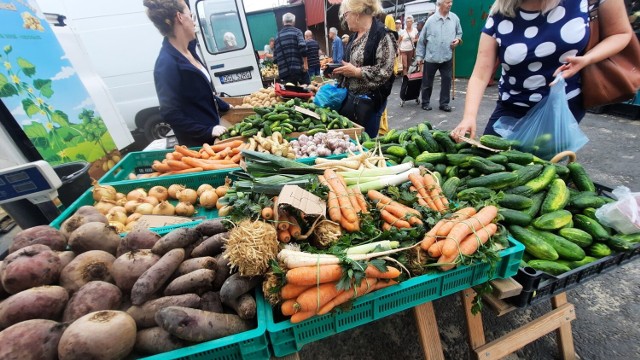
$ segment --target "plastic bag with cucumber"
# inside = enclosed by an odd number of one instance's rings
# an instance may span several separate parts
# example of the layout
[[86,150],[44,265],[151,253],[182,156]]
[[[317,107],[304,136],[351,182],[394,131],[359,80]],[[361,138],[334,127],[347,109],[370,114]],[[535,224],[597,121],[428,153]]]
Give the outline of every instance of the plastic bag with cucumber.
[[506,116],[500,117],[493,126],[494,130],[503,137],[514,142],[520,150],[531,153],[539,157],[547,160],[559,153],[566,150],[576,152],[588,142],[588,138],[580,129],[578,123],[569,109],[565,88],[566,83],[560,74],[556,78],[556,84],[550,88],[549,95],[537,104],[523,117],[519,119]]

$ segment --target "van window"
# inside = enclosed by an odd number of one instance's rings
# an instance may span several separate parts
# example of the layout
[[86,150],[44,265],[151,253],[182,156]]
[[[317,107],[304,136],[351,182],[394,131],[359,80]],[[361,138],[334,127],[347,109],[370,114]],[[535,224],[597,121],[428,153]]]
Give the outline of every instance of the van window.
[[216,54],[239,50],[245,48],[246,42],[237,7],[236,0],[205,0],[197,2],[196,8],[200,27],[202,32],[206,47],[209,53]]

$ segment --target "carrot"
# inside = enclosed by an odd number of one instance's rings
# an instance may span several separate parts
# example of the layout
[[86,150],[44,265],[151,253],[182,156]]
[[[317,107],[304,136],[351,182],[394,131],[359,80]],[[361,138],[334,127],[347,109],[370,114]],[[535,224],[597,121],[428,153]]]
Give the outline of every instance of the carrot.
[[240,153],[241,151],[242,150],[238,147],[235,147],[231,149],[230,155],[235,155]]
[[217,153],[223,151],[224,149],[237,147],[243,144],[243,140],[235,140],[224,143],[219,143],[212,145],[211,144],[211,149],[215,152]]
[[[418,194],[417,193],[416,197],[418,201],[419,204],[423,206],[428,207],[428,205],[424,199]],[[410,186],[409,190],[412,192],[418,193],[417,192],[417,188],[416,190],[415,186]]]
[[316,315],[316,312],[312,311],[308,311],[310,312],[298,312],[293,315],[290,319],[292,323],[298,323],[303,321]]
[[490,205],[481,209],[478,213],[466,220],[459,223],[454,226],[447,236],[442,251],[443,254],[449,256],[454,255],[461,241],[468,235],[477,231],[486,226],[494,220],[497,215],[498,211],[497,207]]
[[338,199],[342,216],[348,221],[354,223],[358,221],[358,217],[352,205],[345,187],[336,174],[332,169],[326,169],[324,172],[324,176],[327,182],[330,187],[335,193]]
[[[460,254],[468,256],[473,254],[478,250],[479,246],[487,242],[489,238],[495,234],[497,230],[497,225],[493,223],[490,223],[482,229],[477,231],[477,233],[468,235],[460,244],[459,248]],[[451,256],[441,256],[437,263],[445,264],[449,264],[454,262],[458,256],[458,253]],[[451,265],[446,265],[440,266],[441,270],[446,271],[454,268],[456,264]]]
[[356,187],[352,189],[352,190],[356,197],[357,202],[361,209],[362,213],[368,213],[368,205],[364,196],[361,192],[358,187]]
[[444,205],[442,191],[438,183],[436,182],[431,174],[425,174],[423,178],[424,178],[424,183],[426,188],[429,193],[429,195],[437,208],[439,212],[443,212],[447,210],[447,207]]
[[400,219],[407,219],[410,225],[421,225],[424,223],[413,214],[408,213],[402,208],[398,206],[391,204],[384,204],[377,202],[376,206],[381,210],[385,210],[392,214]]
[[291,238],[291,235],[288,229],[278,229],[277,232],[277,236],[279,241],[283,243],[287,243],[290,242]]
[[430,257],[435,258],[439,258],[442,254],[442,250],[445,242],[446,241],[442,240],[441,241],[437,241],[432,245],[429,247],[427,251]]
[[232,168],[236,168],[239,166],[236,164],[202,164],[201,167],[205,170],[220,170]]
[[389,224],[398,228],[411,228],[411,226],[408,221],[403,220],[392,214],[388,211],[383,209],[380,212],[381,217],[384,221],[389,223]]
[[288,230],[290,224],[288,220],[288,215],[284,210],[280,209],[278,209],[278,218],[276,222],[277,224],[277,229],[280,230]]
[[394,280],[390,280],[384,281],[381,280],[377,282],[376,285],[372,291],[376,291],[383,288],[397,284],[398,284],[398,282]]
[[426,251],[428,250],[430,246],[434,244],[436,240],[437,231],[445,224],[445,220],[441,220],[433,226],[425,235],[421,243],[421,248]]
[[301,228],[293,216],[289,215],[288,217],[288,221],[290,222],[288,230],[292,238],[297,239],[301,236]]
[[325,177],[321,175],[318,175],[319,182],[323,185],[329,187],[328,197],[327,204],[327,209],[329,213],[329,217],[332,221],[340,223],[342,217],[339,205],[336,194],[333,192],[326,181]]
[[286,316],[290,316],[294,315],[297,311],[295,307],[294,308],[295,303],[295,299],[288,299],[281,304],[281,310],[282,314]]
[[182,145],[175,145],[174,147],[175,151],[176,151],[186,156],[197,158],[201,157],[200,156],[200,152],[199,154],[198,152],[187,148],[186,146]]
[[286,300],[293,299],[297,298],[301,293],[308,289],[314,285],[308,286],[310,285],[297,285],[289,283],[288,283],[281,287],[280,294],[281,298]]
[[432,199],[430,197],[425,187],[424,180],[422,177],[416,174],[410,174],[409,179],[414,186],[418,190],[418,195],[422,197],[425,202],[427,203],[428,207],[434,210],[438,211],[438,210]]
[[387,271],[383,272],[378,269],[372,265],[369,265],[365,270],[365,275],[370,278],[387,279],[392,279],[396,278],[400,275],[400,271],[396,268],[389,266],[386,267]]
[[384,204],[389,204],[399,206],[403,208],[408,212],[410,212],[418,216],[418,217],[422,217],[419,211],[404,205],[395,201],[376,190],[369,190],[367,194],[367,195],[372,201],[376,201],[377,200],[383,203]]
[[317,313],[318,315],[322,315],[327,313],[336,307],[341,305],[353,299],[363,295],[369,292],[373,289],[378,281],[374,278],[375,279],[367,278],[363,278],[357,287],[343,291],[322,307]]
[[182,174],[191,173],[200,172],[204,170],[202,167],[196,167],[192,168],[188,168],[188,169],[172,171],[161,174],[158,176],[164,176]]
[[155,160],[151,166],[154,171],[160,172],[162,173],[171,171],[171,167],[168,164],[160,162],[156,160]]
[[438,236],[447,236],[453,227],[461,221],[463,221],[476,214],[475,208],[471,207],[466,207],[455,212],[451,218],[447,219],[443,219],[446,223],[441,227],[440,227],[436,234]]
[[175,151],[171,153],[172,156],[174,160],[180,160],[185,156],[182,153]]
[[165,154],[165,159],[168,160],[178,160],[180,159],[176,159],[174,155],[172,154],[174,153],[169,153]]
[[239,163],[242,157],[241,153],[236,153],[238,154],[233,155],[230,160],[234,162],[235,163]]
[[210,157],[210,156],[207,152],[201,151],[201,159],[209,159]]
[[351,233],[359,231],[360,229],[359,221],[357,222],[349,222],[345,217],[341,217],[340,221],[339,222],[342,228]]
[[215,155],[215,152],[208,143],[204,143],[202,147],[202,148],[210,157]]
[[306,312],[313,311],[311,312],[316,312],[323,306],[337,296],[341,292],[337,288],[337,282],[330,282],[328,283],[323,283],[317,286],[314,286],[304,292],[297,297],[295,306],[299,311]]
[[266,207],[262,209],[261,214],[262,218],[266,219],[264,220],[269,220],[273,218],[273,209],[270,207]]
[[193,167],[186,163],[182,161],[174,160],[167,160],[167,164],[174,170],[184,170]]
[[382,227],[383,230],[386,231],[390,231],[392,227],[389,223],[385,222],[383,222]]
[[320,265],[316,266],[310,266],[300,267],[288,270],[286,274],[287,284],[303,285],[307,286],[337,281],[342,277],[343,271],[341,265]]
[[[353,189],[346,188],[351,205],[355,212],[361,212],[361,209],[360,204],[359,204],[354,192],[353,193]],[[340,177],[343,182],[345,180],[341,178],[343,177]]]

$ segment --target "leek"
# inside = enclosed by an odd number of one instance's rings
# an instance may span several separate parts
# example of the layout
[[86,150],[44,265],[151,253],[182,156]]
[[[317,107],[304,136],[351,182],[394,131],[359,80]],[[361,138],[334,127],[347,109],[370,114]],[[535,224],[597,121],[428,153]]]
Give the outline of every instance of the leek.
[[374,168],[359,170],[340,172],[340,173],[344,178],[357,177],[376,177],[388,175],[393,175],[401,173],[409,170],[413,167],[413,163],[409,162],[397,165],[383,168]]
[[349,186],[349,188],[358,188],[362,193],[366,193],[370,190],[380,190],[387,187],[392,186],[398,186],[410,180],[408,177],[411,174],[418,174],[419,176],[420,170],[417,168],[413,168],[402,173],[395,175],[389,175],[380,177],[375,180],[364,183]]
[[383,241],[373,242],[368,244],[364,244],[348,248],[345,252],[349,255],[360,254],[365,254],[374,252],[385,251],[398,248],[400,243],[397,241],[381,240]]

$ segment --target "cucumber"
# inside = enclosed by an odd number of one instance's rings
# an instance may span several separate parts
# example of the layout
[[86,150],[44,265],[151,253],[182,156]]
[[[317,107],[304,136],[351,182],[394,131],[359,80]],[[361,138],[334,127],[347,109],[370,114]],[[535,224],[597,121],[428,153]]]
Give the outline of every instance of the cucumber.
[[567,165],[570,171],[570,176],[575,186],[581,191],[590,191],[595,192],[596,190],[595,185],[586,172],[584,168],[579,162],[574,162]]
[[619,237],[613,236],[606,241],[607,245],[612,249],[616,251],[623,252],[631,250],[633,246],[633,244]]
[[411,140],[415,143],[418,148],[419,152],[432,151],[433,151],[422,137],[421,135],[415,134],[411,136]]
[[471,187],[473,188],[468,188],[457,193],[458,200],[465,201],[470,201],[474,202],[488,199],[496,194],[493,190],[483,187]]
[[461,154],[465,154],[477,156],[484,158],[486,158],[492,154],[493,154],[493,152],[475,147],[469,147],[467,148],[463,148],[461,149],[456,153]]
[[446,153],[440,152],[435,153],[429,152],[422,152],[422,153],[415,157],[417,163],[430,163],[435,164],[440,163],[446,161],[447,157]]
[[532,206],[529,208],[523,211],[533,218],[534,216],[535,218],[538,214],[542,204],[546,195],[545,192],[541,192],[531,196],[532,202]]
[[443,194],[444,194],[447,199],[452,199],[455,194],[456,194],[458,186],[460,185],[461,181],[458,177],[452,176],[454,177],[449,177],[441,186]]
[[519,170],[525,167],[527,165],[522,165],[510,162],[505,165],[508,170],[513,171]]
[[593,239],[591,235],[584,231],[576,228],[564,228],[559,230],[559,235],[577,245],[581,247],[587,247],[593,243]]
[[568,265],[572,270],[588,264],[598,260],[597,258],[590,256],[585,256],[585,258],[579,261],[574,261],[568,262]]
[[471,179],[467,181],[467,186],[472,187],[486,187],[494,190],[498,190],[506,188],[513,184],[518,178],[517,174],[510,172],[499,172]]
[[518,180],[514,184],[514,186],[519,186],[523,185],[539,176],[543,170],[544,166],[539,164],[531,164],[514,171],[518,176]]
[[556,176],[556,168],[552,165],[546,165],[543,170],[541,174],[537,177],[527,182],[525,186],[529,187],[536,193],[546,188]]
[[486,159],[498,164],[505,165],[507,165],[509,162],[507,157],[503,155],[499,154],[495,154],[486,158]]
[[587,252],[592,256],[598,258],[602,258],[608,256],[612,254],[612,250],[606,244],[602,243],[595,243],[593,244],[587,248]]
[[455,153],[456,151],[455,147],[455,143],[452,139],[447,132],[437,130],[432,133],[433,137],[438,144],[440,148],[444,150],[444,152],[449,153]]
[[500,150],[509,150],[512,144],[507,140],[501,137],[494,135],[482,135],[479,140],[481,144],[490,148]]
[[502,155],[507,157],[509,162],[518,164],[523,165],[527,165],[531,163],[534,159],[533,155],[529,153],[522,152],[517,150],[507,150],[509,151],[504,151],[500,153]]
[[458,172],[459,168],[456,166],[447,166],[446,170],[445,172],[447,177],[458,177]]
[[640,243],[640,233],[637,233],[633,234],[617,234],[613,236],[619,238],[627,242],[634,244]]
[[526,252],[539,259],[548,260],[557,260],[559,256],[556,250],[537,235],[530,231],[518,225],[512,225],[508,227],[508,229],[512,236],[517,240],[524,244]]
[[522,210],[530,208],[533,204],[533,200],[531,198],[520,195],[512,194],[506,194],[502,193],[502,195],[498,197],[497,203],[500,207],[517,210]]
[[490,174],[499,172],[503,172],[507,169],[502,165],[498,164],[479,156],[475,156],[470,159],[470,163],[471,167],[477,169],[483,174]]
[[537,270],[553,275],[559,275],[572,270],[568,265],[567,265],[554,261],[535,259],[537,260],[532,260],[528,262],[529,266]]
[[550,213],[555,211],[564,209],[569,200],[569,192],[564,181],[561,179],[556,179],[551,182],[548,191],[541,208],[541,213],[543,214]]
[[447,166],[444,164],[436,164],[435,167],[435,171],[441,175],[441,176],[445,176],[446,174],[446,170]]
[[517,186],[506,190],[505,192],[509,194],[513,194],[520,195],[528,197],[531,197],[536,194],[533,189],[525,185],[521,185],[523,186]]
[[572,220],[572,215],[570,211],[564,210],[560,210],[545,214],[533,220],[532,225],[538,229],[543,230],[556,230],[561,228],[569,224]]
[[399,159],[401,159],[407,156],[407,151],[404,147],[400,146],[392,146],[387,149],[386,149],[385,153],[393,156]]
[[604,199],[599,196],[591,195],[586,195],[584,196],[577,196],[570,200],[569,205],[573,208],[580,210],[588,208],[593,208],[597,209],[606,203]]
[[442,151],[442,150],[439,145],[433,137],[427,126],[422,127],[420,126],[424,124],[419,124],[418,127],[419,134],[420,134],[427,144],[427,151],[432,152],[438,152]]
[[532,220],[532,217],[525,213],[521,211],[504,208],[500,208],[497,213],[503,217],[503,221],[500,222],[509,225],[513,225],[526,226],[530,224]]
[[449,165],[464,167],[469,167],[470,165],[470,160],[473,156],[472,155],[464,154],[453,154],[450,153],[446,154],[446,159]]
[[411,142],[406,142],[405,149],[406,147],[407,155],[413,157],[411,158],[416,158],[421,153],[418,147],[415,143]]
[[581,214],[577,214],[573,216],[574,226],[579,229],[583,230],[592,236],[595,241],[605,241],[609,238],[609,234],[603,226],[596,220],[590,218],[585,215]]
[[[372,149],[376,146],[376,142],[371,140],[363,142],[362,141],[362,146],[366,149]],[[365,133],[367,132],[362,132]]]
[[568,167],[560,164],[553,164],[556,169],[556,174],[557,172],[558,177],[562,178],[563,180],[567,179],[570,175],[570,171]]
[[547,231],[543,231],[531,228],[529,230],[540,236],[543,240],[553,247],[557,252],[560,258],[573,261],[578,261],[583,259],[586,255],[583,249],[577,245],[570,241],[562,237]]
[[597,220],[596,213],[596,209],[594,208],[589,207],[584,209],[583,209],[582,213],[588,217],[592,219]]

